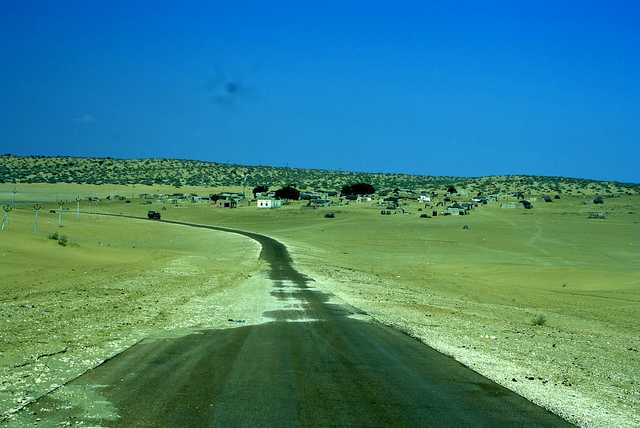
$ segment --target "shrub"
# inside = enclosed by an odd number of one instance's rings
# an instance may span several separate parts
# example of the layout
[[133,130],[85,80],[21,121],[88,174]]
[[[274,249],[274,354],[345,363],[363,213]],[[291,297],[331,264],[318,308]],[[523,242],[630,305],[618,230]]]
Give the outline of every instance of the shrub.
[[424,213],[419,216],[421,218],[430,218],[430,216],[428,214]]
[[532,325],[537,326],[541,326],[545,325],[547,320],[546,319],[545,315],[541,314],[537,314],[532,320]]
[[324,217],[327,218],[335,218],[335,213],[333,212],[328,212],[326,213],[325,213]]
[[67,236],[63,235],[60,235],[58,239],[58,244],[61,246],[67,246],[68,242],[68,240]]
[[48,239],[54,240],[58,240],[59,238],[58,232],[53,232],[55,233],[51,233],[48,235]]
[[603,200],[602,196],[597,196],[593,199],[593,203],[596,204],[603,204],[604,202],[604,198]]

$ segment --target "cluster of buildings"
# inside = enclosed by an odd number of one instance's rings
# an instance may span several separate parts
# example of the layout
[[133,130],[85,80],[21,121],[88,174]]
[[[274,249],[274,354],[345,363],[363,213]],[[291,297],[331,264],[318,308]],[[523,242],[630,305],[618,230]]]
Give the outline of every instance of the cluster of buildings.
[[[311,208],[317,208],[335,205],[364,204],[377,206],[386,214],[405,213],[406,207],[416,203],[433,210],[433,215],[467,215],[476,207],[503,199],[498,194],[480,195],[469,198],[465,192],[443,193],[409,190],[405,189],[385,189],[374,194],[360,195],[340,195],[337,191],[321,190],[300,192],[299,200],[306,202],[303,206]],[[174,193],[169,195],[149,194],[140,194],[141,199],[161,201],[170,203],[189,202],[207,202],[217,207],[224,208],[235,208],[244,202],[248,207],[254,202],[257,209],[272,209],[282,207],[288,201],[277,198],[274,191],[256,192],[254,199],[250,201],[243,192],[222,192],[205,196],[188,193]]]
[[140,194],[139,197],[144,200],[151,202],[152,201],[174,204],[189,202],[195,203],[200,202],[209,202],[219,207],[230,208],[236,208],[240,202],[245,200],[244,193],[238,192],[223,192],[221,193],[206,195],[206,196],[190,193],[175,193],[166,195],[164,194]]

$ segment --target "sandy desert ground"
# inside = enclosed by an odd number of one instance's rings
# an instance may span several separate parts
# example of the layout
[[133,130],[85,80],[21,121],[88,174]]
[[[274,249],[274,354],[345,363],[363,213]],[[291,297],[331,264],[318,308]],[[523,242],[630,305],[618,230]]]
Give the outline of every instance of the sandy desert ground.
[[[324,219],[324,209],[312,210],[294,204],[279,210],[258,210],[249,206],[233,210],[215,209],[201,203],[165,207],[163,218],[229,226],[265,233],[287,244],[299,269],[317,279],[317,286],[368,312],[373,318],[402,330],[512,390],[582,426],[637,426],[640,422],[634,410],[640,405],[640,362],[639,353],[640,269],[637,244],[640,233],[640,204],[636,195],[609,199],[597,209],[608,213],[606,220],[587,219],[587,214],[595,209],[588,199],[566,198],[549,204],[537,203],[533,210],[501,209],[497,204],[481,207],[468,216],[420,219],[417,204],[408,204],[406,215],[380,216],[377,208],[364,205],[331,208],[337,218]],[[32,212],[16,210],[11,227],[24,232],[14,241],[2,240],[2,272],[11,279],[2,310],[13,334],[2,337],[3,402],[5,411],[54,386],[64,377],[81,372],[80,366],[71,371],[63,358],[86,353],[84,368],[95,364],[154,329],[197,325],[230,326],[228,319],[249,318],[248,314],[228,315],[237,289],[246,291],[247,277],[258,269],[255,246],[239,238],[171,230],[149,222],[134,226],[132,220],[80,217],[89,224],[74,229],[72,213],[64,229],[73,245],[62,248],[46,237],[47,229],[35,236],[29,231]],[[144,216],[150,206],[133,203],[111,203],[100,206],[103,211]],[[88,334],[77,334],[86,327],[102,334],[100,343],[82,342]],[[58,369],[62,373],[37,384],[31,380]],[[82,315],[78,324],[68,323],[70,313]],[[34,265],[32,254],[40,253],[48,255]],[[159,290],[154,285],[162,282],[174,285]],[[49,361],[62,363],[66,371],[55,368]],[[55,215],[46,220],[55,231]],[[32,266],[32,273],[23,274],[25,264]],[[208,306],[223,309],[203,312]]]

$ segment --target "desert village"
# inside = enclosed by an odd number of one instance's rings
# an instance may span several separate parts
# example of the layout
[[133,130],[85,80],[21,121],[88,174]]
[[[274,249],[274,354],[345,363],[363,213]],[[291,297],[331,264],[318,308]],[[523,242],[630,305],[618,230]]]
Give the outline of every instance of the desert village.
[[[228,191],[206,195],[190,193],[156,194],[139,194],[143,204],[160,204],[164,207],[169,206],[179,207],[183,204],[207,204],[215,208],[223,208],[254,207],[258,209],[275,209],[294,204],[304,209],[312,209],[332,207],[343,207],[356,204],[361,207],[366,207],[380,210],[380,215],[398,215],[419,213],[420,218],[428,218],[440,216],[470,215],[476,209],[489,204],[497,204],[504,209],[533,209],[536,203],[550,203],[561,198],[560,194],[550,195],[526,195],[520,191],[501,193],[482,194],[483,192],[471,192],[449,185],[444,189],[419,191],[408,189],[385,189],[368,194],[356,194],[327,190],[305,191],[297,192],[298,198],[286,198],[278,195],[278,191],[232,192]],[[590,202],[596,205],[604,202],[603,196],[595,196]],[[604,218],[604,213],[593,212],[589,218]],[[116,195],[110,198],[128,201],[124,197]],[[282,189],[296,189],[287,186]]]

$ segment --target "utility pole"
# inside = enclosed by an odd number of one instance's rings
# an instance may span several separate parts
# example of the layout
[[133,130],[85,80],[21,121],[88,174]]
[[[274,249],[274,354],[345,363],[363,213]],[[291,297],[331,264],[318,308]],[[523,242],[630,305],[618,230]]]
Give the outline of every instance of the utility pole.
[[17,190],[17,188],[15,184],[14,187],[12,194],[12,208],[15,208],[15,202]]
[[98,210],[98,197],[96,196],[94,197],[89,197],[89,202],[92,208],[93,217],[97,222],[98,218],[97,212]]
[[76,198],[76,204],[77,202],[76,211],[76,218],[79,219],[80,217],[80,199],[79,194]]
[[246,183],[248,175],[249,174],[245,174],[243,180],[243,196],[245,200],[247,200],[246,191]]
[[0,227],[0,231],[4,231],[8,227],[9,221],[9,213],[13,208],[9,205],[3,205],[3,218],[2,223]]
[[62,201],[59,202],[58,217],[58,223],[59,227],[63,227],[63,211],[64,205]]
[[33,207],[34,215],[34,219],[33,232],[36,233],[39,231],[39,212],[41,208],[41,205],[37,204],[36,203]]

